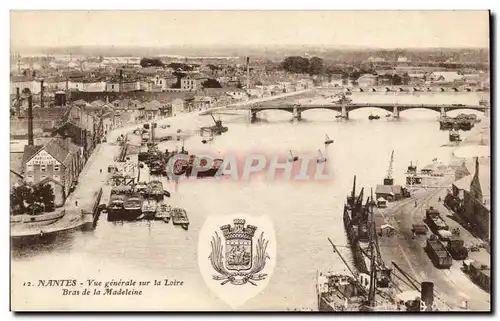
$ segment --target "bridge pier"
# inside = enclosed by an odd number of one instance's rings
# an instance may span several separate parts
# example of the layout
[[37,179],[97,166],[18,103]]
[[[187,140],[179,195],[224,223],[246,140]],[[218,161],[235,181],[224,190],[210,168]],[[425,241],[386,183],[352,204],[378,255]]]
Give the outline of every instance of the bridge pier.
[[252,122],[255,121],[256,121],[257,117],[257,115],[256,117],[257,113],[256,111],[251,109],[250,112],[250,118]]
[[349,119],[349,111],[348,113],[346,105],[342,105],[341,114],[341,116],[345,119]]
[[397,106],[394,106],[393,109],[393,117],[399,119],[400,115],[399,117],[399,110]]
[[296,120],[301,120],[301,110],[297,109],[299,108],[295,106],[293,108],[293,118],[298,119]]
[[441,107],[440,112],[440,120],[444,120],[446,117],[446,112],[445,107]]

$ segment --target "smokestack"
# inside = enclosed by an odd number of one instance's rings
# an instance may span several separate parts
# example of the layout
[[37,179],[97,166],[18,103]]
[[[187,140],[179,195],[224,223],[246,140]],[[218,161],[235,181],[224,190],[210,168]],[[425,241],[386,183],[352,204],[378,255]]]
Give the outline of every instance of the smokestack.
[[425,282],[425,281],[421,283],[421,299],[425,304],[427,308],[427,311],[431,311],[433,303],[434,295],[434,283],[432,282]]
[[19,116],[20,114],[20,108],[21,104],[20,97],[20,88],[18,87],[16,87],[16,115]]
[[28,98],[28,145],[30,146],[34,146],[33,127],[33,112],[32,114],[33,108],[32,95],[30,94]]
[[122,84],[123,74],[123,70],[120,70],[119,83],[119,92],[123,91],[122,90]]
[[246,85],[247,91],[250,87],[250,79],[249,62],[249,57],[247,57],[246,60],[246,70],[247,68],[246,73],[247,71],[246,80]]
[[40,107],[43,108],[44,108],[44,80],[41,80],[40,82],[41,86],[40,95]]

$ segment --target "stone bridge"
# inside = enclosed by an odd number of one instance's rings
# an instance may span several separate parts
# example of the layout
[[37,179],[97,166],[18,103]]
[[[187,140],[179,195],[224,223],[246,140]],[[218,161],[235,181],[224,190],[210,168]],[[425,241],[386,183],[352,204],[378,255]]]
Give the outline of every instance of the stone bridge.
[[302,113],[308,110],[317,109],[326,109],[335,111],[341,113],[342,118],[347,119],[349,118],[349,112],[363,108],[379,108],[392,113],[393,117],[398,118],[401,111],[412,109],[426,109],[435,111],[440,113],[441,118],[445,117],[447,111],[458,110],[474,110],[483,112],[488,117],[490,106],[478,105],[450,104],[405,104],[383,103],[361,103],[339,104],[271,104],[258,104],[243,106],[237,106],[228,108],[228,109],[239,110],[249,110],[253,119],[255,119],[258,112],[265,110],[282,110],[292,113],[294,118],[301,119]]
[[315,88],[319,91],[327,91],[368,92],[477,92],[482,91],[482,89],[470,86],[443,86],[435,85],[421,86],[401,85],[397,86],[393,85],[389,85],[387,86],[367,86],[345,87],[341,86],[335,87],[329,87],[325,86]]

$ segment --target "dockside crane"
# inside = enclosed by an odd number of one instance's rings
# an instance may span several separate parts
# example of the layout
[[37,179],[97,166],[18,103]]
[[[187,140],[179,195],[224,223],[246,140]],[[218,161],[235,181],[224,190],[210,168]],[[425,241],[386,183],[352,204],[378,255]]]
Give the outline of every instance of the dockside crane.
[[393,171],[394,153],[394,149],[391,153],[391,155],[388,169],[386,178],[384,178],[384,185],[393,185],[394,181],[393,176]]

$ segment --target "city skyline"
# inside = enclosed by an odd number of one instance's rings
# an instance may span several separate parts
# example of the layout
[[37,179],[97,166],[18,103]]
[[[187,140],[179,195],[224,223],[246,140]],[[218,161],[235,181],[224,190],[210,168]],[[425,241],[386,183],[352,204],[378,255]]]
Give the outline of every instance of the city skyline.
[[250,46],[254,45],[269,46],[304,46],[366,48],[489,48],[489,11],[481,11],[11,11],[11,48],[91,46],[137,47],[202,46]]

